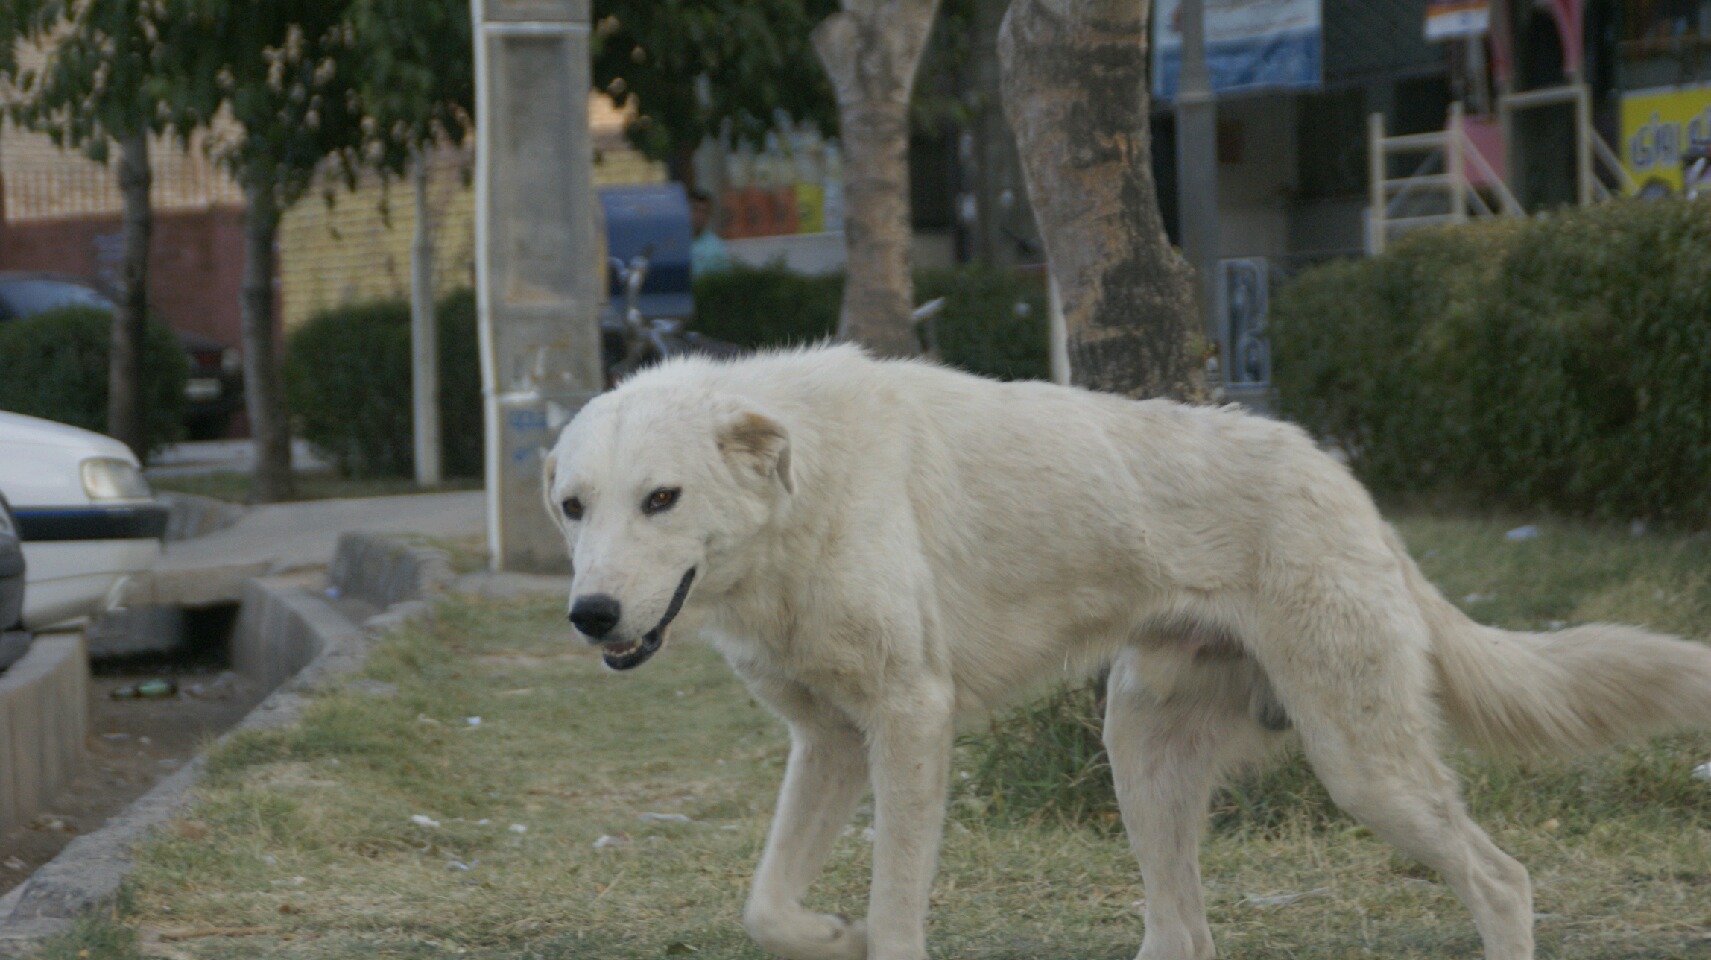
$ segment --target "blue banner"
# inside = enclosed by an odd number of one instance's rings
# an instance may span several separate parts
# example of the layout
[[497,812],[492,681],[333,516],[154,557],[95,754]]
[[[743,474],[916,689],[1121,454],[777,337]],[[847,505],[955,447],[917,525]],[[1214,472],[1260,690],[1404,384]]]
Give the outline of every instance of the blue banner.
[[[1206,22],[1205,30],[1207,65],[1213,92],[1218,95],[1276,90],[1314,90],[1322,84],[1322,36],[1320,0],[1203,0]],[[1175,99],[1180,71],[1182,44],[1179,20],[1181,0],[1156,0],[1152,36],[1152,94],[1156,102],[1167,102]]]

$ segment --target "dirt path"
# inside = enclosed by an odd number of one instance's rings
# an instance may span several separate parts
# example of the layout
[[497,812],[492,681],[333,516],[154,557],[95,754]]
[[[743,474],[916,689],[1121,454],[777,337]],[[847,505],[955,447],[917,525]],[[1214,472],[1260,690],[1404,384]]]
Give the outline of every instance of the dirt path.
[[[33,824],[0,835],[0,896],[23,881],[79,835],[94,831],[165,777],[182,768],[205,742],[239,722],[262,697],[218,664],[181,665],[150,671],[108,673],[99,666],[90,686],[89,731],[84,769]],[[180,692],[174,697],[155,700],[111,698],[114,689],[156,678],[174,679]]]

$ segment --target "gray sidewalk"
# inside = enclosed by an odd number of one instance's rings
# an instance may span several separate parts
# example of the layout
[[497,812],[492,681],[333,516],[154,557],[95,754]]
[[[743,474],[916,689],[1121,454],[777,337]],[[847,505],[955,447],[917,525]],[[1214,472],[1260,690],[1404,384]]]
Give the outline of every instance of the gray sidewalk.
[[250,507],[232,526],[189,540],[169,542],[150,576],[135,581],[124,597],[128,605],[197,606],[239,600],[245,582],[251,578],[329,564],[341,533],[358,532],[454,539],[480,538],[486,533],[483,491],[462,492],[275,504]]
[[[231,472],[248,474],[254,467],[254,442],[249,439],[186,442],[170,445],[154,454],[146,465],[146,473],[152,477],[169,477]],[[319,473],[331,470],[331,465],[316,456],[310,444],[301,438],[295,438],[292,443],[292,472],[297,473]]]

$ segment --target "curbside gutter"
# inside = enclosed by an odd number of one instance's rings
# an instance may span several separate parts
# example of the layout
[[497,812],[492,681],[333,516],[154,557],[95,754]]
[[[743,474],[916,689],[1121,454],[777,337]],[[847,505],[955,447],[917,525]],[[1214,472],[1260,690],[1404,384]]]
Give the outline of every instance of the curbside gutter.
[[246,507],[216,499],[192,494],[164,491],[156,494],[156,499],[168,507],[169,513],[165,539],[170,542],[188,540],[220,530],[235,524],[247,511]]
[[87,725],[86,703],[90,681],[85,637],[81,631],[43,633],[37,636],[27,653],[0,677],[0,833],[21,826],[39,814],[82,765]]
[[[333,562],[333,584],[341,594],[370,599],[387,610],[358,628],[323,594],[308,588],[301,577],[258,578],[246,583],[232,653],[236,671],[273,692],[218,742],[240,731],[266,729],[298,721],[318,690],[356,671],[364,664],[375,637],[433,613],[424,599],[441,593],[453,579],[449,562],[442,551],[380,536],[351,533],[342,535]],[[132,848],[184,807],[205,766],[205,756],[200,754],[98,830],[75,839],[53,860],[0,900],[0,957],[24,956],[44,939],[67,932],[80,915],[112,905],[132,864]],[[81,637],[75,640],[77,654],[82,655]]]

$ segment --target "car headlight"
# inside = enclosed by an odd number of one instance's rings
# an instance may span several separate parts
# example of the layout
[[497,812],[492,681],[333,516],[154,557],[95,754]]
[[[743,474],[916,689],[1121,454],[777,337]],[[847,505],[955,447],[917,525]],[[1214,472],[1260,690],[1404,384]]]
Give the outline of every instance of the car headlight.
[[152,489],[138,468],[124,460],[113,458],[91,458],[83,461],[81,465],[82,480],[87,495],[93,500],[132,500],[152,498]]

